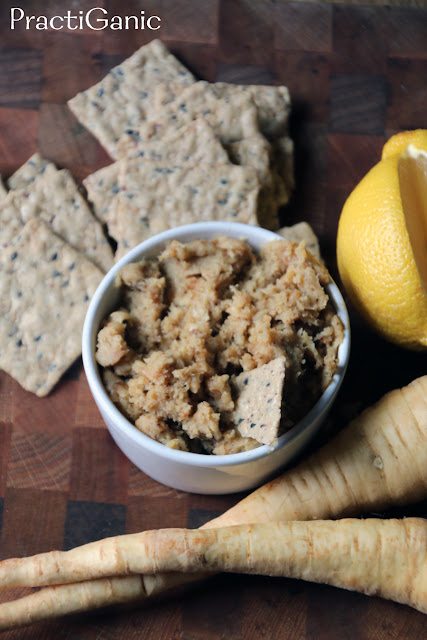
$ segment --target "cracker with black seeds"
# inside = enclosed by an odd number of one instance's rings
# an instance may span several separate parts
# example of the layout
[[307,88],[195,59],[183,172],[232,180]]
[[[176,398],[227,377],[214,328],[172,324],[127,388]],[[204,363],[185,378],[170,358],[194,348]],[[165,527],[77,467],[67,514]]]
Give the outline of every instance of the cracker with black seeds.
[[14,199],[15,195],[14,192],[8,192],[0,202],[0,249],[2,250],[8,247],[10,243],[16,235],[16,234],[20,232],[23,226],[23,222],[18,208],[14,203]]
[[[197,120],[181,128],[173,131],[159,140],[153,140],[144,135],[141,140],[136,133],[132,138],[127,135],[126,140],[129,144],[125,147],[127,158],[138,158],[141,164],[147,161],[159,163],[163,167],[186,166],[196,166],[200,163],[214,164],[230,164],[227,153],[215,135],[211,127],[203,120]],[[108,209],[119,190],[118,178],[121,164],[120,160],[88,176],[83,182],[96,215],[101,221],[106,222]]]
[[215,90],[215,86],[205,81],[199,81],[188,86],[174,100],[170,101],[168,87],[162,84],[158,85],[155,90],[156,117],[152,119],[156,127],[156,136],[160,138],[172,129],[177,129],[194,120],[202,118],[211,126],[221,143],[230,143],[259,134],[257,111],[253,100],[250,95],[244,92],[236,93],[233,98],[223,97]]
[[258,114],[258,122],[260,131],[269,139],[274,139],[282,136],[287,133],[291,106],[290,94],[288,88],[284,86],[254,85],[243,85],[219,82],[212,85],[219,97],[228,98],[233,100],[236,94],[245,94],[251,98],[255,104]]
[[114,198],[119,191],[118,178],[120,165],[121,161],[117,161],[112,164],[102,168],[92,174],[88,175],[83,181],[83,184],[86,189],[88,199],[92,206],[93,211],[98,220],[102,223],[106,222],[108,210],[111,205]]
[[256,170],[260,183],[260,189],[258,201],[258,221],[261,226],[271,230],[277,230],[279,227],[278,207],[275,196],[276,184],[270,168],[271,162],[271,145],[265,137],[259,133],[259,134],[225,145],[231,159],[235,164],[252,167]]
[[196,166],[200,162],[212,164],[229,164],[228,154],[216,136],[214,131],[207,121],[203,119],[197,119],[177,129],[172,128],[164,133],[160,139],[155,133],[157,128],[156,123],[148,122],[143,125],[131,136],[126,136],[131,139],[131,144],[124,146],[121,156],[128,159],[137,158],[178,166],[184,163],[192,163]]
[[250,437],[261,443],[274,447],[277,443],[280,426],[285,371],[286,358],[282,356],[264,365],[247,372],[242,373],[232,379],[233,385],[237,392],[233,417],[233,422],[240,435],[244,437]]
[[138,50],[121,64],[112,69],[99,83],[78,94],[68,102],[68,106],[77,118],[100,142],[113,158],[117,159],[117,143],[126,130],[134,130],[155,111],[153,98],[154,90],[158,83],[164,83],[168,87],[169,95],[173,97],[179,95],[186,86],[195,82],[194,76],[167,49],[160,40],[154,40]]
[[48,394],[63,374],[81,353],[81,333],[88,304],[103,276],[102,272],[94,264],[52,232],[47,225],[39,220],[33,220],[27,223],[6,249],[0,253],[0,367],[19,382],[21,386],[41,397]]
[[[57,170],[54,165],[48,164],[42,174],[37,175],[36,179],[23,189],[11,191],[5,201],[0,207],[0,220],[8,219],[8,242],[15,229],[19,219],[22,224],[34,218],[40,218],[56,233],[77,250],[81,252],[105,272],[113,265],[113,253],[100,223],[93,215],[86,201],[81,194],[70,173],[66,170]],[[5,228],[0,233],[0,242],[4,242]]]
[[25,188],[35,181],[39,176],[43,175],[48,167],[56,170],[55,164],[43,157],[38,152],[32,155],[9,179],[8,182],[9,189],[13,189],[16,190]]
[[205,221],[223,221],[238,222],[257,225],[256,213],[259,184],[256,172],[249,167],[242,167],[231,165],[210,165],[201,163],[196,167],[162,167],[151,161],[141,164],[135,159],[123,162],[119,179],[120,192],[114,200],[114,205],[110,208],[107,221],[109,233],[118,243],[116,259],[141,242],[162,231],[186,224]]
[[288,227],[281,228],[277,233],[284,237],[286,239],[296,243],[304,242],[307,250],[321,263],[323,263],[322,257],[321,255],[319,241],[311,226],[306,222],[301,222]]
[[[27,187],[31,193],[37,188],[37,183],[41,176],[46,174],[51,175],[57,172],[55,165],[43,159],[39,154],[35,154],[32,158],[15,172],[8,182],[11,189],[6,195],[0,203],[0,247],[5,248],[22,229],[25,223],[21,211],[21,203],[28,198],[28,191],[24,191]],[[20,184],[24,189],[18,188]]]

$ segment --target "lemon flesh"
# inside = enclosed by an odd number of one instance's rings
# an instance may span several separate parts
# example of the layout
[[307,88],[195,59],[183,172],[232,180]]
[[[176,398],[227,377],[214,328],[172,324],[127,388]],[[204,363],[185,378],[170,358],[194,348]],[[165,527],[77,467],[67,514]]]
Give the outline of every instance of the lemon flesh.
[[404,153],[399,157],[398,168],[399,182],[403,209],[406,225],[416,264],[424,291],[427,296],[427,152],[410,145]]

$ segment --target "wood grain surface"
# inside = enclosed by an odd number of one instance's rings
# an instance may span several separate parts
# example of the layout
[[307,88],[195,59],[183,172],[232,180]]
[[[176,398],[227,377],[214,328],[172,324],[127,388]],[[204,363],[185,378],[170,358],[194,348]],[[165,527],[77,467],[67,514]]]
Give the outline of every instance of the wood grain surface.
[[[254,0],[99,0],[68,3],[74,10],[103,5],[111,14],[129,14],[141,10],[162,16],[162,28],[155,33],[202,80],[288,85],[293,100],[292,133],[296,146],[296,190],[291,203],[282,213],[283,224],[308,220],[319,236],[327,264],[336,278],[335,244],[338,219],[344,200],[357,182],[379,158],[383,142],[399,129],[427,127],[427,9],[413,8]],[[21,556],[58,548],[65,549],[110,535],[158,527],[197,526],[234,504],[241,496],[192,496],[160,485],[143,474],[122,455],[110,437],[93,402],[79,360],[49,397],[42,400],[24,391],[6,374],[0,374],[0,557]],[[405,606],[328,587],[289,580],[221,575],[184,596],[139,609],[94,612],[4,633],[5,640],[66,639],[227,640],[284,639],[327,640],[358,639],[398,640],[426,638],[426,617]],[[9,30],[9,1],[0,4],[0,172],[7,177],[37,149],[79,179],[111,161],[92,136],[77,123],[65,104],[68,99],[100,79],[112,67],[153,37],[153,32]],[[373,335],[350,306],[353,340],[349,370],[337,404],[313,447],[387,391],[426,373],[426,355],[402,351]],[[28,14],[60,15],[69,5],[58,0],[20,2]],[[427,516],[426,502],[392,513]]]

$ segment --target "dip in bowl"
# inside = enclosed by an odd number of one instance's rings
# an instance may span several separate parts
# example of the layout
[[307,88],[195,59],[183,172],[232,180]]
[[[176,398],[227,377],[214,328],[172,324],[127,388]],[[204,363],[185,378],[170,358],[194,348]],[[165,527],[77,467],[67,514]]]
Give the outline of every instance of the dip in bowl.
[[[336,396],[347,366],[349,351],[349,321],[342,296],[334,283],[325,281],[323,289],[329,299],[328,308],[340,339],[334,358],[325,350],[326,359],[334,359],[333,367],[323,366],[321,373],[306,377],[312,390],[296,383],[298,377],[304,380],[304,369],[319,369],[315,362],[305,366],[300,334],[310,341],[309,333],[317,332],[316,343],[329,326],[309,327],[299,319],[288,341],[297,344],[293,351],[272,348],[270,331],[267,341],[261,325],[251,327],[252,344],[241,350],[240,320],[231,330],[232,306],[248,297],[251,289],[257,299],[258,311],[271,303],[278,290],[271,281],[263,298],[259,297],[258,285],[265,279],[256,258],[269,243],[276,248],[267,261],[267,270],[277,268],[277,241],[286,242],[280,236],[260,228],[241,224],[212,222],[189,225],[164,232],[146,241],[125,255],[104,278],[93,298],[88,311],[83,332],[83,360],[88,382],[96,403],[116,443],[134,464],[153,478],[171,487],[195,493],[216,494],[237,492],[257,486],[300,453],[319,428]],[[217,318],[208,330],[209,363],[195,356],[193,340],[188,363],[171,357],[171,342],[185,350],[185,341],[180,345],[179,322],[171,322],[178,311],[176,306],[155,310],[155,296],[138,334],[124,341],[127,310],[123,308],[123,283],[128,285],[129,308],[137,304],[130,294],[138,261],[153,266],[160,255],[162,273],[149,271],[156,292],[161,286],[161,276],[166,275],[169,283],[162,296],[169,298],[191,280],[197,290],[199,278],[209,278],[210,273],[227,272],[226,262],[235,251],[236,259],[227,270],[233,275],[220,284],[226,291],[215,314]],[[262,395],[269,399],[267,388],[257,394],[258,384],[271,374],[283,378],[286,418],[267,446],[258,434],[271,430],[270,417],[263,414]],[[203,367],[208,367],[203,385],[192,388],[183,399],[179,385],[163,397],[163,388],[151,385],[152,376],[164,376],[166,357],[178,382],[189,373],[193,362],[195,379]],[[203,264],[203,272],[180,273],[179,257],[186,254],[185,245],[191,246],[193,252],[204,254],[207,244],[211,249],[216,242],[221,260],[213,260],[212,254]],[[184,297],[180,314],[200,319],[197,296]],[[155,338],[154,333],[159,321],[171,328],[171,339]],[[200,334],[201,320],[189,325],[187,318],[182,335]],[[280,373],[281,363],[294,358],[301,352],[304,366],[285,367]],[[291,310],[301,303],[301,292],[296,286],[288,303]],[[294,266],[302,260],[293,251],[292,280],[298,283],[302,276]],[[148,331],[146,345],[138,356],[136,345],[144,331]],[[179,400],[174,414],[174,406],[166,407],[176,395]],[[243,303],[241,312],[234,310],[235,320],[248,309]],[[151,307],[156,318],[157,325],[149,322]],[[308,296],[307,305],[315,304],[316,297]],[[318,273],[325,280],[325,274],[319,266]],[[232,299],[238,289],[240,300]],[[236,394],[243,402],[236,406]],[[301,287],[303,298],[307,286]],[[188,301],[193,300],[194,312]]]

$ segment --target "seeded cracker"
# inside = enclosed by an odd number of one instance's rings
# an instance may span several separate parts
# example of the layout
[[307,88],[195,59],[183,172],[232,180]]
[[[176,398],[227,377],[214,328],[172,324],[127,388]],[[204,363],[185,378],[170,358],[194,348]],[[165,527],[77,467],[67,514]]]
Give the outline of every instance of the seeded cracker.
[[[275,207],[287,204],[294,186],[293,169],[293,147],[292,140],[287,136],[291,106],[289,91],[286,86],[248,85],[237,85],[225,83],[214,83],[213,87],[219,97],[228,97],[233,101],[235,94],[244,93],[252,99],[257,109],[258,124],[261,133],[272,143],[270,169],[275,186],[274,193],[274,203]],[[262,197],[263,207],[268,211],[268,197],[266,192]],[[278,229],[272,224],[266,224],[267,228]]]
[[10,243],[16,235],[16,234],[20,232],[23,226],[22,220],[20,216],[19,210],[14,203],[15,192],[9,192],[0,202],[0,250],[8,247]]
[[259,188],[256,172],[252,168],[226,165],[211,166],[202,163],[197,167],[180,167],[166,168],[149,161],[141,165],[137,160],[123,161],[119,178],[120,192],[115,199],[108,222],[110,235],[118,242],[116,257],[120,257],[130,249],[151,236],[167,229],[186,224],[202,221],[231,221],[257,225],[256,205]]
[[130,159],[139,158],[160,162],[178,166],[183,163],[192,162],[195,166],[201,162],[212,164],[229,164],[229,159],[227,153],[217,138],[211,126],[203,119],[197,119],[178,129],[173,128],[158,139],[155,133],[157,127],[156,123],[149,121],[143,124],[140,129],[141,135],[135,131],[132,137],[132,145],[128,145],[123,149],[124,153],[120,156]]
[[[141,164],[148,160],[161,163],[163,167],[169,167],[189,165],[196,166],[201,162],[212,164],[230,164],[227,153],[222,146],[207,123],[202,120],[196,120],[188,125],[170,133],[160,140],[151,140],[149,136],[143,136],[142,141],[137,134],[133,138],[127,136],[125,142],[130,143],[126,148],[127,158],[138,158]],[[113,199],[119,190],[118,181],[120,166],[120,160],[88,176],[83,182],[87,190],[89,199],[92,203],[95,214],[101,221],[106,222],[108,209]]]
[[[50,163],[38,177],[24,189],[10,192],[6,200],[0,208],[0,220],[5,221],[4,228],[0,230],[0,242],[9,241],[15,231],[19,220],[21,225],[33,218],[41,218],[56,233],[72,246],[83,253],[105,272],[112,266],[113,256],[111,248],[103,232],[102,227],[92,214],[86,202],[80,193],[70,173],[66,170],[58,170]],[[6,238],[7,227],[9,231]]]
[[101,169],[88,176],[82,181],[87,191],[87,196],[89,201],[92,205],[93,212],[100,222],[105,223],[107,219],[107,213],[115,196],[119,192],[118,179],[119,169],[121,160],[116,162]]
[[285,357],[281,356],[264,365],[249,372],[244,372],[235,377],[233,382],[238,394],[233,415],[233,420],[237,430],[242,437],[250,437],[263,444],[275,446],[277,442],[280,424],[283,389],[285,377]]
[[36,178],[44,173],[48,167],[51,168],[56,169],[55,165],[52,162],[42,157],[38,152],[28,159],[26,163],[23,165],[9,178],[8,183],[9,189],[23,189],[36,180]]
[[68,368],[81,353],[81,332],[89,301],[103,276],[102,272],[81,254],[64,242],[38,219],[27,223],[8,248],[0,253],[0,367],[18,381],[24,388],[41,396],[47,395]]
[[277,232],[286,239],[296,243],[305,242],[305,248],[321,263],[323,263],[320,251],[319,241],[311,226],[306,222],[301,222],[289,227],[283,227]]
[[204,81],[200,81],[185,88],[179,96],[170,102],[168,88],[161,84],[156,87],[154,99],[158,115],[153,119],[156,124],[158,139],[172,128],[177,129],[196,119],[202,118],[206,120],[222,143],[229,143],[259,134],[256,107],[250,95],[243,92],[236,93],[232,99],[228,97],[222,98],[212,85]]
[[125,130],[134,129],[153,113],[153,94],[155,86],[161,82],[167,84],[170,95],[175,96],[181,93],[184,87],[196,81],[193,76],[166,48],[159,40],[155,40],[142,47],[120,65],[113,68],[101,82],[78,94],[68,102],[68,106],[77,118],[100,142],[113,158],[117,158],[117,143]]
[[239,85],[224,83],[216,83],[212,86],[216,91],[219,97],[234,99],[235,94],[243,93],[249,96],[254,102],[258,112],[258,117],[259,129],[267,138],[272,139],[282,136],[288,131],[288,123],[291,105],[288,87],[282,86],[254,85]]
[[239,141],[225,145],[231,159],[235,164],[252,167],[256,170],[261,185],[258,201],[258,220],[261,226],[271,230],[276,230],[279,228],[278,207],[275,197],[275,190],[276,186],[274,178],[270,170],[271,158],[271,145],[262,134],[258,134]]

